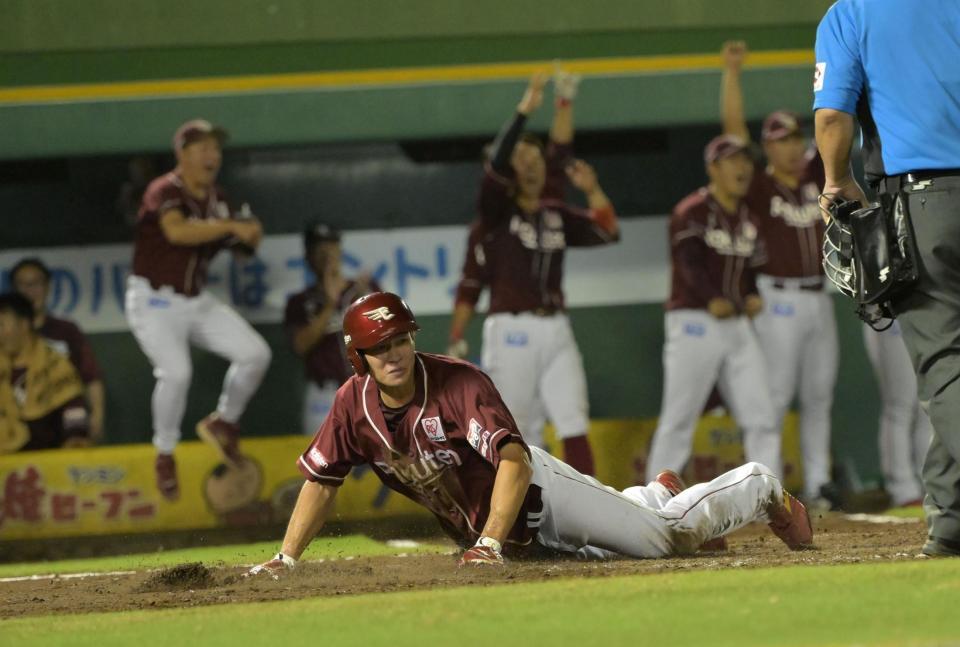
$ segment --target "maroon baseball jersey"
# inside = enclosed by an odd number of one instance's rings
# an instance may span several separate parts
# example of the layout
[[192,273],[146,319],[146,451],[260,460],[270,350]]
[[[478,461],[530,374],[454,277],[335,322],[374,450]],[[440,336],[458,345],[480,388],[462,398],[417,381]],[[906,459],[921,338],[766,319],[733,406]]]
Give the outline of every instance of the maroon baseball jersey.
[[[306,376],[318,385],[322,385],[328,381],[335,381],[338,385],[342,384],[354,373],[346,358],[342,334],[343,313],[353,301],[370,292],[381,291],[376,282],[370,282],[366,287],[350,279],[342,292],[337,305],[328,321],[325,335],[309,350],[304,358]],[[299,330],[308,325],[312,318],[324,308],[326,298],[322,285],[316,284],[288,298],[285,311],[284,324],[290,344]]]
[[63,355],[67,356],[75,367],[80,377],[85,384],[101,379],[101,372],[90,345],[87,339],[76,324],[68,320],[57,318],[47,315],[42,326],[36,332],[53,348]]
[[152,181],[144,194],[138,217],[135,240],[132,273],[147,279],[155,289],[170,285],[176,292],[189,296],[196,296],[206,284],[209,261],[227,244],[231,237],[201,245],[176,245],[167,240],[160,226],[160,219],[163,214],[174,209],[181,211],[187,219],[226,219],[232,216],[224,191],[218,186],[211,187],[206,198],[201,200],[189,194],[181,178],[173,171]]
[[[385,485],[431,510],[447,533],[462,545],[472,545],[478,539],[489,514],[490,499],[500,459],[500,451],[506,442],[518,442],[529,452],[512,417],[490,379],[473,365],[447,357],[417,352],[415,366],[416,392],[413,400],[391,433],[384,415],[377,385],[370,375],[350,378],[339,390],[330,413],[309,446],[296,463],[308,480],[339,487],[354,465],[368,464]],[[527,514],[541,511],[540,488],[531,484],[507,541],[513,545],[529,545],[537,530],[528,526]]]
[[689,308],[705,309],[711,299],[721,297],[731,300],[739,312],[743,312],[744,299],[749,294],[756,294],[755,266],[763,262],[763,253],[758,236],[756,220],[751,214],[745,203],[741,202],[736,213],[727,213],[705,187],[684,198],[673,210],[669,226],[672,268],[672,287],[666,310]]
[[619,240],[619,232],[615,224],[607,229],[598,222],[596,210],[585,210],[551,197],[544,197],[535,213],[526,214],[515,203],[513,178],[499,176],[488,164],[482,183],[479,202],[479,217],[472,227],[462,276],[457,291],[456,301],[475,305],[484,285],[488,285],[491,293],[490,313],[531,311],[539,309],[560,310],[564,308],[562,285],[564,259],[566,247],[605,245]]
[[818,204],[818,197],[824,182],[824,171],[822,161],[816,150],[810,152],[799,185],[794,189],[783,185],[761,167],[756,168],[745,202],[757,217],[761,236],[766,246],[767,260],[761,271],[772,276],[784,278],[797,278],[822,277],[822,247],[824,223]]
[[[89,420],[85,402],[82,397],[78,396],[38,419],[24,421],[29,430],[30,438],[18,451],[27,451],[60,448],[68,438],[89,436]],[[20,407],[26,399],[25,387],[27,369],[18,366],[11,371],[10,379],[15,399]]]

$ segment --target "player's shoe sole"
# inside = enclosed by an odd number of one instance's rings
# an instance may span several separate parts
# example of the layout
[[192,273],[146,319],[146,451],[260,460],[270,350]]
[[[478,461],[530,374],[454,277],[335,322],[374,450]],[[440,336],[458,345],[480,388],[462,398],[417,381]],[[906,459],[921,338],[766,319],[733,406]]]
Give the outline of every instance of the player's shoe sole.
[[782,502],[772,502],[767,511],[770,521],[768,525],[774,533],[792,550],[802,550],[813,546],[813,530],[807,510],[804,504],[784,490]]
[[232,432],[233,438],[231,438],[231,432],[225,429],[217,430],[216,425],[229,425],[219,419],[216,413],[209,415],[196,424],[195,428],[198,438],[216,450],[222,461],[231,466],[238,467],[243,460],[237,447],[236,432]]

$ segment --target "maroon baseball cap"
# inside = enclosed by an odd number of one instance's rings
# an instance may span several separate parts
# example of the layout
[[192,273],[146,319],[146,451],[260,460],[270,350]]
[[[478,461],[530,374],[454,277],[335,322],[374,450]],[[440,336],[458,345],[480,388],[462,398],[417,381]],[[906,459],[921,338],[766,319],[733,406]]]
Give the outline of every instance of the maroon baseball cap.
[[761,134],[763,140],[768,141],[778,140],[800,132],[800,127],[798,117],[794,114],[788,111],[778,110],[767,116],[763,123]]
[[723,134],[712,139],[706,146],[704,150],[704,161],[708,164],[744,151],[748,151],[748,143],[742,138],[736,135],[730,134]]
[[208,121],[203,119],[195,119],[186,122],[179,127],[176,132],[173,139],[174,150],[181,150],[186,146],[206,136],[212,136],[218,139],[221,145],[227,141],[229,137],[228,133],[224,128],[214,125]]

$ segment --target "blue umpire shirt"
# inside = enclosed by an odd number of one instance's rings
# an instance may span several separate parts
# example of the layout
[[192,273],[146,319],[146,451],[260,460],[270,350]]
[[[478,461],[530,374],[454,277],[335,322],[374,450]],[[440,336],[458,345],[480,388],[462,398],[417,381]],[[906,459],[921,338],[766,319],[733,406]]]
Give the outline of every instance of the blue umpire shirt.
[[960,0],[839,0],[827,12],[819,24],[816,40],[816,68],[814,80],[814,109],[829,108],[856,115],[861,123],[865,171],[870,182],[884,176],[924,170],[960,169]]

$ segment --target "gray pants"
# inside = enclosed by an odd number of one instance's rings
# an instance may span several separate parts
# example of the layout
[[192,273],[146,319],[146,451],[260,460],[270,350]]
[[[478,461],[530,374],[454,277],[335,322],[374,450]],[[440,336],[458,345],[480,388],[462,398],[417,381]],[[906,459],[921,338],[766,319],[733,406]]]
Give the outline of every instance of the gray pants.
[[930,538],[960,549],[960,379],[960,297],[960,177],[935,178],[923,189],[920,184],[907,185],[908,203],[922,263],[920,282],[911,294],[895,302],[904,339],[917,374],[919,399],[929,415],[934,431],[922,472],[926,494],[924,505]]

